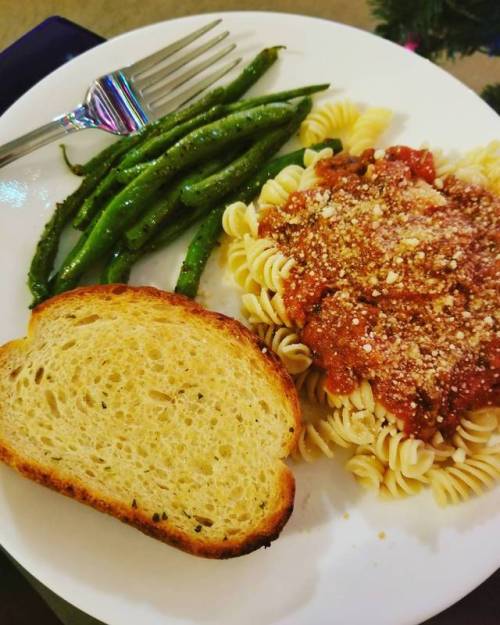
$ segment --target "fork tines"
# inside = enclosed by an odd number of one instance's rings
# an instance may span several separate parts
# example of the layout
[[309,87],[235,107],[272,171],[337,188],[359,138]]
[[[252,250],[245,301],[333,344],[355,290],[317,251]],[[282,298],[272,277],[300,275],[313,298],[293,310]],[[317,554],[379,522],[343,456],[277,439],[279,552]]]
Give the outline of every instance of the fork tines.
[[[121,70],[132,87],[136,96],[144,108],[156,117],[160,116],[184,104],[222,77],[240,62],[241,58],[229,62],[179,94],[175,94],[176,90],[184,84],[197,76],[229,54],[235,49],[236,44],[230,44],[219,50],[207,58],[195,64],[190,63],[200,57],[226,39],[229,34],[227,30],[192,49],[165,65],[164,61],[175,55],[221,23],[222,19],[217,19],[188,35],[141,60]],[[181,73],[177,71],[186,66],[186,70]],[[172,95],[166,103],[164,99]],[[168,82],[164,79],[173,76]]]

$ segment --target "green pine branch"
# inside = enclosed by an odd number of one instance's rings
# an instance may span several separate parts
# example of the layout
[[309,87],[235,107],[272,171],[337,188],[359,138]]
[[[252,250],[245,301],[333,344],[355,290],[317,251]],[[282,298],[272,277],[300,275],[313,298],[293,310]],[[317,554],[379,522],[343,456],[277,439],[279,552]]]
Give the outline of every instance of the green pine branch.
[[495,84],[487,85],[482,92],[481,95],[484,100],[500,115],[500,82]]
[[417,45],[417,53],[434,60],[443,55],[452,58],[458,55],[469,55],[477,51],[500,55],[500,0],[416,0],[411,1],[395,0],[369,0],[374,15],[381,22],[376,28],[376,33],[401,45],[413,40]]

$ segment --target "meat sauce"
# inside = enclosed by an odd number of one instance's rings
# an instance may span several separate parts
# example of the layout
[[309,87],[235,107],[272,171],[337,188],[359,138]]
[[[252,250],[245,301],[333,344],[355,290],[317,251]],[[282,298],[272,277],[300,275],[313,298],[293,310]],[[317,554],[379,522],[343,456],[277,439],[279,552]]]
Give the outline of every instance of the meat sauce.
[[428,440],[437,430],[449,437],[466,409],[499,404],[500,341],[497,337],[500,199],[479,186],[468,185],[452,177],[436,182],[432,153],[396,145],[377,160],[372,149],[357,158],[340,155],[320,161],[316,166],[318,182],[314,189],[293,193],[284,207],[268,209],[260,224],[260,236],[274,239],[283,252],[296,261],[283,293],[289,317],[300,327],[302,340],[311,348],[315,364],[327,371],[327,386],[334,393],[348,394],[365,378],[371,382],[376,400],[405,422],[405,432]]

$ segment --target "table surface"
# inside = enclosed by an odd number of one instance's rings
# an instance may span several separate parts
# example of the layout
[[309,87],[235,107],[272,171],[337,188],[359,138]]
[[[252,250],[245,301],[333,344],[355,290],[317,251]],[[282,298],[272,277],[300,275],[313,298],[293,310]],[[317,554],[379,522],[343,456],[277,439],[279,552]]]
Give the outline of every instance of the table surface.
[[[310,0],[228,0],[224,1],[210,0],[150,0],[140,3],[135,0],[87,0],[25,0],[14,5],[13,0],[0,0],[0,51],[49,16],[57,14],[65,17],[107,38],[147,24],[189,14],[230,10],[272,10],[307,14],[334,20],[372,31],[375,25],[367,3],[362,0],[316,0],[313,5]],[[16,567],[4,553],[0,552],[0,624],[8,625],[97,625],[96,621],[80,613],[40,585],[26,572]],[[425,625],[500,625],[500,570],[478,589],[444,612],[425,623]],[[477,91],[500,76],[500,59],[477,54],[467,58],[441,63],[445,68],[466,84]]]
[[[333,20],[367,30],[373,30],[375,23],[366,0],[290,0],[182,0],[146,0],[142,2],[135,0],[85,0],[25,0],[18,2],[11,0],[0,0],[0,50],[8,45],[49,16],[57,14],[67,18],[107,38],[155,22],[191,14],[229,10],[268,10],[306,14]],[[446,62],[442,65],[463,82],[477,91],[500,76],[500,57],[492,58],[481,53],[467,58]]]

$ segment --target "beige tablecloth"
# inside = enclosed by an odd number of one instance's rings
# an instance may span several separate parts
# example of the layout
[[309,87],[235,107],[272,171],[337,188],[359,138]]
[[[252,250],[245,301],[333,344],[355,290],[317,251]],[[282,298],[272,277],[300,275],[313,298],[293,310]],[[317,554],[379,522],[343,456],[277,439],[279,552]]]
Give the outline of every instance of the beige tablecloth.
[[[60,15],[78,23],[107,38],[152,23],[189,14],[230,10],[269,10],[312,15],[352,25],[367,30],[372,30],[375,24],[366,0],[144,0],[0,0],[0,49],[4,48],[50,15]],[[494,59],[478,54],[466,59],[444,63],[445,67],[466,84],[479,92],[486,83],[496,81],[500,76],[500,58]]]

